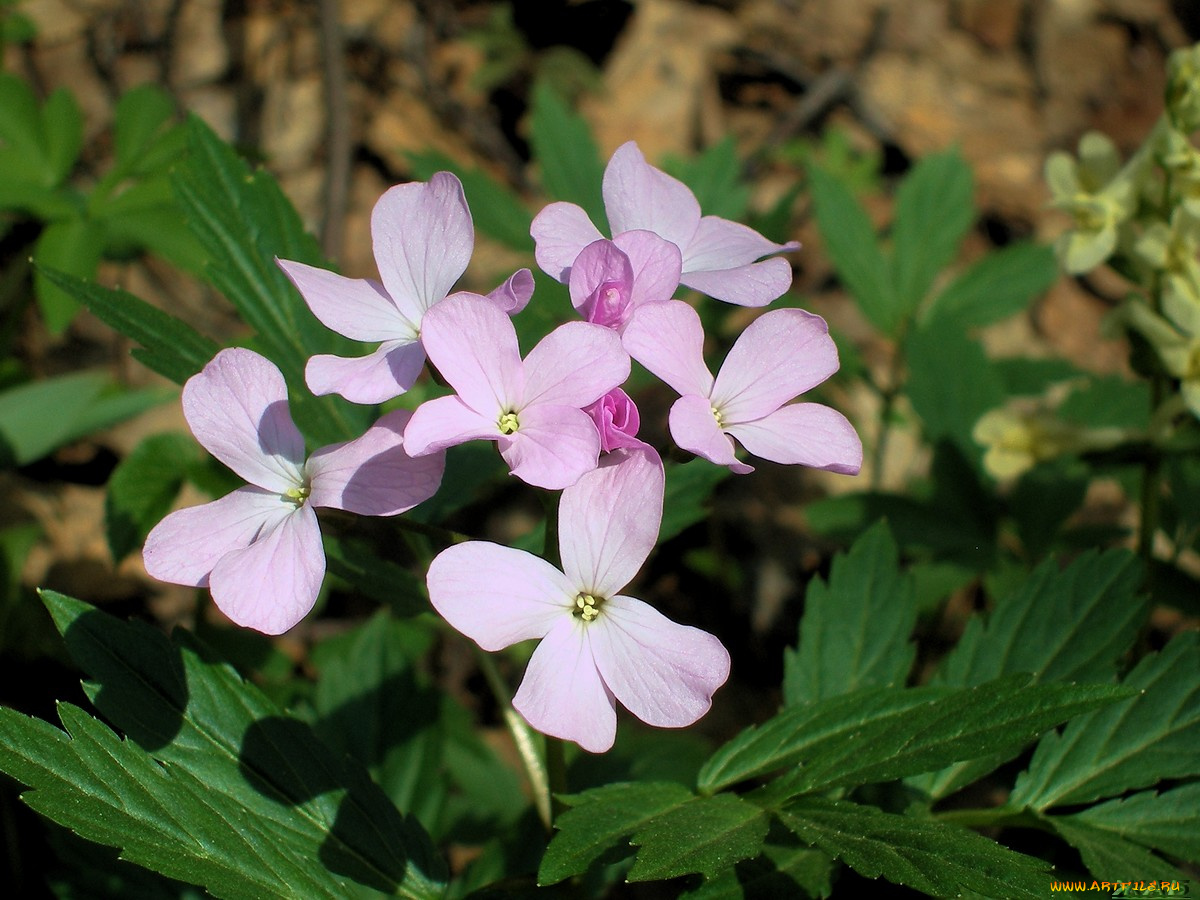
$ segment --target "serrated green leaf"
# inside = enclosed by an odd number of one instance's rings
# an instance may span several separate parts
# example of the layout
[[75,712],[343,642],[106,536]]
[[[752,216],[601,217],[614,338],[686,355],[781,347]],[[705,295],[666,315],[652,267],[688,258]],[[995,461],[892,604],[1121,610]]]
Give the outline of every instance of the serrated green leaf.
[[1161,652],[1144,657],[1122,682],[1139,695],[1073,721],[1061,732],[1050,733],[1038,744],[1028,770],[1019,775],[1009,804],[1041,810],[1066,804],[1086,803],[1156,784],[1161,779],[1200,776],[1200,668],[1200,632],[1187,632],[1176,635]]
[[108,544],[114,560],[119,561],[141,544],[150,530],[169,510],[185,480],[189,469],[201,459],[199,448],[191,437],[178,433],[160,433],[148,437],[138,444],[130,454],[120,461],[109,479],[105,501],[105,527]]
[[142,347],[133,351],[133,355],[151,369],[180,384],[201,370],[220,349],[219,345],[195,331],[191,326],[125,291],[112,289],[53,270],[45,270],[41,274],[68,293],[114,329],[140,343]]
[[[926,437],[932,442],[942,439],[950,440],[970,460],[979,461],[983,449],[973,440],[972,433],[976,423],[983,414],[1002,404],[1005,398],[1003,383],[988,359],[983,347],[953,324],[942,321],[934,321],[911,332],[904,346],[904,353],[909,372],[906,390],[914,409],[921,418]],[[947,378],[947,372],[954,372],[954,378]]]
[[[255,849],[292,860],[315,877],[331,874],[379,889],[416,897],[439,896],[441,869],[425,834],[414,821],[402,817],[356,762],[333,755],[304,724],[285,716],[272,702],[224,663],[209,658],[206,651],[179,628],[172,642],[141,622],[124,623],[81,602],[48,590],[42,596],[72,655],[92,680],[84,684],[88,696],[106,718],[146,753],[146,764],[202,787],[206,802],[223,813],[225,830],[270,835],[248,840]],[[118,834],[82,835],[121,846]],[[187,846],[166,844],[173,857],[188,856]],[[266,866],[241,854],[238,867]],[[191,874],[160,869],[171,876],[197,881]],[[243,820],[253,823],[253,832],[236,823]]]
[[690,790],[674,782],[638,782],[613,784],[578,794],[558,797],[570,808],[555,819],[556,832],[545,852],[538,871],[538,884],[550,885],[586,871],[590,865],[611,849],[620,845],[646,823],[691,801],[695,796]]
[[[0,461],[7,465],[25,465],[50,453],[59,447],[133,416],[170,398],[172,392],[155,389],[127,391],[112,383],[107,376],[96,372],[76,372],[10,388],[0,393]],[[47,410],[54,410],[54,415],[47,415]]]
[[638,847],[637,856],[628,876],[630,882],[658,880],[699,872],[709,879],[740,861],[756,856],[761,852],[770,821],[765,811],[731,793],[707,797],[696,797],[669,811],[661,813],[641,826],[630,841]]
[[[1012,593],[999,600],[990,617],[973,616],[959,642],[936,672],[933,683],[960,686],[977,685],[1007,674],[1027,672],[1040,682],[1114,681],[1118,660],[1128,651],[1146,614],[1146,605],[1137,595],[1142,575],[1137,558],[1126,550],[1085,553],[1062,572],[1052,559],[1043,563]],[[944,797],[1007,760],[998,754],[985,760],[959,764],[925,777],[910,779],[910,783],[935,798]]]
[[717,216],[741,222],[745,217],[751,189],[742,181],[742,166],[737,154],[736,143],[732,135],[727,135],[690,159],[667,159],[663,169],[689,187],[695,195],[703,214]]
[[1197,827],[1197,819],[1200,814],[1200,782],[1193,782],[1164,792],[1146,791],[1121,799],[1112,800],[1089,808],[1069,818],[1189,862],[1200,862],[1200,831]]
[[1029,243],[1016,243],[988,253],[959,276],[942,291],[928,308],[926,318],[948,318],[964,328],[981,327],[997,322],[1023,311],[1039,296],[1056,282],[1059,272],[1052,247]]
[[1087,869],[1098,879],[1144,880],[1171,880],[1188,882],[1187,876],[1139,844],[1125,840],[1120,836],[1085,823],[1076,816],[1047,816],[1042,819],[1049,823],[1060,836],[1078,850]]
[[94,277],[100,261],[104,238],[103,230],[99,224],[83,218],[72,218],[47,224],[35,244],[33,258],[36,267],[34,283],[39,307],[47,329],[53,334],[61,334],[70,323],[79,308],[78,302],[70,292],[64,290],[44,273],[52,269],[89,279]]
[[48,96],[41,112],[42,128],[46,151],[46,160],[53,183],[58,184],[66,180],[74,168],[82,148],[83,138],[83,115],[73,94],[61,86]]
[[844,863],[866,878],[881,877],[937,897],[959,897],[967,890],[988,898],[1044,900],[1051,876],[1048,865],[1042,860],[1016,853],[976,833],[946,823],[916,819],[849,802],[806,797],[778,813],[779,819],[801,839]]
[[[187,123],[188,151],[182,163],[172,171],[172,181],[190,228],[208,255],[208,280],[235,306],[245,322],[257,331],[256,346],[279,367],[289,385],[304,385],[304,368],[309,358],[316,353],[354,354],[360,346],[325,328],[316,318],[274,260],[281,258],[318,266],[325,264],[315,239],[305,231],[298,214],[269,173],[251,170],[200,118],[193,117]],[[299,426],[319,445],[355,438],[364,431],[370,410],[332,397],[315,398],[304,392],[292,396],[291,408]]]
[[408,154],[415,177],[427,181],[438,171],[451,171],[461,180],[474,223],[479,232],[517,251],[532,253],[535,245],[530,233],[532,216],[517,194],[507,187],[499,183],[481,169],[463,167],[449,157],[434,151]]
[[755,858],[742,861],[696,889],[683,895],[688,900],[774,900],[785,897],[795,899],[828,897],[832,889],[831,878],[834,863],[822,852],[800,844],[794,835],[775,824],[769,832],[761,854]]
[[881,521],[866,532],[853,546],[849,552],[834,559],[829,580],[814,579],[807,587],[797,649],[785,651],[784,703],[791,706],[871,687],[903,686],[915,658],[916,647],[909,639],[917,619],[913,580],[899,571],[897,547],[886,524]]
[[658,543],[665,542],[696,522],[703,521],[709,514],[708,502],[714,489],[731,474],[727,468],[714,466],[703,460],[695,460],[685,464],[669,463],[665,465],[666,481],[663,519],[659,534]]
[[935,770],[955,762],[1015,750],[1033,741],[1039,734],[1073,716],[1113,702],[1129,693],[1111,685],[1033,685],[1028,675],[1006,677],[964,690],[932,686],[907,689],[871,689],[790,708],[760,726],[753,726],[719,749],[702,770],[697,784],[706,794],[779,769],[790,768],[790,772],[763,789],[773,798],[787,797],[815,790],[874,783]]
[[911,316],[928,293],[940,271],[953,261],[959,246],[975,215],[972,199],[973,181],[971,169],[956,148],[929,155],[919,161],[903,180],[897,192],[895,213],[892,230],[893,246],[892,265],[900,321]]
[[840,180],[814,165],[809,165],[808,172],[816,221],[825,249],[841,280],[853,296],[865,317],[879,330],[888,336],[895,336],[901,321],[901,316],[889,264],[866,213],[850,191]]
[[530,142],[541,173],[542,186],[552,199],[578,204],[603,234],[609,230],[601,189],[604,166],[587,122],[569,108],[550,85],[544,79],[534,86],[530,115]]

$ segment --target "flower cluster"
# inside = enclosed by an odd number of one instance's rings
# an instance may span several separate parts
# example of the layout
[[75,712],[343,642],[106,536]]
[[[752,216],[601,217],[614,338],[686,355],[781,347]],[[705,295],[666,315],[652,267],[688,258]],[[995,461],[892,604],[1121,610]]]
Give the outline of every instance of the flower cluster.
[[729,673],[729,656],[715,636],[670,621],[641,601],[617,593],[634,578],[658,540],[665,492],[664,468],[656,451],[638,439],[639,410],[622,388],[634,358],[679,394],[668,421],[677,446],[741,475],[753,469],[736,457],[734,440],[760,458],[853,474],[861,467],[862,445],[845,416],[818,403],[792,401],[837,371],[837,352],[823,319],[800,310],[782,309],[759,315],[736,341],[714,379],[703,358],[705,337],[694,307],[674,297],[681,285],[743,307],[765,307],[790,286],[790,265],[777,255],[798,245],[776,244],[744,225],[702,213],[689,188],[647,163],[633,142],[617,149],[603,176],[603,196],[614,236],[605,239],[576,205],[552,203],[532,223],[538,265],[566,285],[582,319],[556,327],[522,358],[512,318],[530,302],[534,278],[522,268],[488,295],[452,291],[474,249],[472,222],[460,181],[449,173],[387,190],[373,211],[370,225],[380,281],[352,279],[293,261],[278,260],[315,315],[334,332],[380,345],[364,358],[315,355],[304,373],[310,390],[373,405],[409,391],[428,362],[453,393],[383,415],[360,439],[305,454],[304,440],[289,417],[285,380],[271,363],[248,349],[224,350],[184,387],[183,409],[195,436],[209,451],[249,483],[218,501],[168,515],[148,537],[144,556],[148,572],[162,580],[210,588],[216,605],[236,622],[271,634],[286,631],[316,602],[325,567],[314,507],[332,507],[364,515],[396,516],[435,494],[448,448],[470,440],[493,441],[514,477],[539,488],[562,491],[557,522],[562,570],[531,554],[478,540],[452,546],[434,558],[426,578],[433,607],[487,651],[540,638],[513,704],[534,727],[599,753],[614,743],[616,700],[649,724],[679,728],[698,720]]

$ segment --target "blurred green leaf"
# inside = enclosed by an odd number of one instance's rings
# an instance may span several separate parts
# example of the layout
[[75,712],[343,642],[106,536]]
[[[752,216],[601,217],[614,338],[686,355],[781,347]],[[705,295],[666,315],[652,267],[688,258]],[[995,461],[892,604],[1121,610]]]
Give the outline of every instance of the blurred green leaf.
[[83,115],[73,94],[65,88],[60,87],[49,95],[41,111],[42,131],[45,141],[46,161],[53,183],[60,184],[66,180],[76,166],[83,142]]
[[913,314],[929,292],[938,274],[954,260],[960,243],[975,217],[972,171],[957,148],[923,157],[904,178],[897,192],[892,234],[893,245],[892,270],[897,307],[893,321],[903,321]]
[[736,143],[732,135],[727,135],[692,158],[671,158],[664,161],[664,169],[689,187],[696,196],[703,214],[739,221],[745,218],[751,190],[742,180],[742,166],[737,154]]
[[118,562],[140,546],[149,532],[171,508],[186,478],[190,468],[198,463],[202,454],[197,444],[190,436],[179,433],[158,433],[145,438],[116,466],[109,480],[105,501],[105,527],[108,544],[114,560]]
[[1084,373],[1066,359],[1052,358],[1007,357],[992,359],[992,364],[1000,376],[1006,394],[1012,396],[1032,396],[1042,394],[1053,384],[1079,377]]
[[143,84],[126,91],[118,100],[115,108],[113,129],[116,169],[123,174],[132,174],[142,171],[139,164],[151,149],[163,128],[173,116],[175,106],[169,95],[155,85]]
[[23,79],[8,73],[0,73],[0,174],[1,179],[35,183],[45,187],[53,187],[57,183],[45,147],[42,119],[37,100],[28,84]]
[[927,310],[926,319],[945,318],[955,321],[962,327],[982,327],[1004,319],[1023,311],[1039,296],[1055,283],[1059,273],[1052,246],[1019,242],[988,253],[955,279],[937,296]]
[[1065,522],[1083,504],[1091,474],[1087,467],[1078,460],[1066,458],[1038,464],[1021,476],[1008,495],[1008,508],[1016,522],[1018,532],[1027,560],[1040,559],[1049,553]]
[[1122,428],[1134,430],[1145,430],[1149,425],[1151,405],[1149,385],[1144,381],[1133,381],[1117,375],[1105,376],[1091,376],[1087,383],[1076,388],[1066,397],[1057,410],[1059,416],[1066,421],[1093,428]]
[[978,834],[953,825],[893,814],[845,800],[805,797],[778,814],[781,821],[803,841],[842,861],[865,878],[883,878],[936,897],[961,897],[968,891],[977,896],[1035,900],[1044,898],[1052,875],[1047,862],[1014,852]]
[[1157,784],[1161,779],[1200,776],[1200,682],[1200,632],[1186,632],[1176,635],[1161,652],[1145,656],[1123,681],[1123,685],[1139,692],[1135,697],[1077,719],[1060,732],[1048,733],[1037,746],[1028,769],[1018,777],[1009,804],[1040,810],[1068,804],[1086,803]]
[[397,616],[414,616],[431,610],[423,581],[410,570],[393,561],[377,547],[350,537],[326,534],[323,537],[330,574],[343,579],[365,596],[389,606]]
[[704,460],[694,460],[687,463],[669,463],[665,465],[666,479],[663,518],[657,543],[662,543],[677,535],[688,527],[707,518],[709,514],[709,501],[716,486],[731,476],[728,468],[711,465]]
[[601,190],[604,166],[587,122],[567,106],[551,86],[544,80],[534,85],[530,114],[530,142],[540,170],[543,188],[552,199],[575,203],[584,209],[601,233],[609,232]]
[[33,259],[38,268],[35,273],[35,289],[39,306],[47,328],[53,334],[61,334],[71,322],[79,307],[78,300],[45,275],[45,270],[52,269],[87,279],[94,278],[100,261],[104,240],[104,233],[100,224],[83,218],[73,218],[47,224],[35,244]]
[[916,647],[909,639],[917,620],[913,580],[899,570],[897,547],[885,523],[877,523],[858,539],[848,553],[834,558],[828,581],[817,578],[808,584],[796,650],[785,650],[784,703],[793,706],[870,687],[902,687],[915,660]]

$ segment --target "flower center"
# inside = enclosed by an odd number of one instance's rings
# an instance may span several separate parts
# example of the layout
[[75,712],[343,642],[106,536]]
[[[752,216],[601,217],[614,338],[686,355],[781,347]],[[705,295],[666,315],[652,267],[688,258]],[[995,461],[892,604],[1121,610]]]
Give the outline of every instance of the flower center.
[[590,622],[597,618],[604,603],[604,598],[596,598],[591,594],[580,592],[575,599],[575,608],[572,612],[586,623]]
[[518,418],[515,412],[510,411],[504,413],[499,417],[498,424],[500,430],[502,434],[509,435],[515,433],[519,427],[519,423]]
[[292,503],[297,507],[302,506],[310,495],[311,491],[310,487],[307,483],[300,486],[287,489],[282,496],[284,500]]
[[711,410],[712,414],[717,424],[718,428],[723,428],[724,426],[723,417],[721,411],[716,407],[712,405]]

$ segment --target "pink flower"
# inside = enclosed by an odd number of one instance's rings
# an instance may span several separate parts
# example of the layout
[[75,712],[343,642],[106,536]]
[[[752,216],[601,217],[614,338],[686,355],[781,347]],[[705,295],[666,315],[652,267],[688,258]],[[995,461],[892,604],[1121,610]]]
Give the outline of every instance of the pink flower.
[[679,249],[673,244],[647,231],[627,231],[611,241],[603,239],[591,243],[580,252],[570,269],[568,284],[573,306],[586,320],[621,332],[635,309],[643,303],[669,300],[679,283],[681,260]]
[[494,440],[513,474],[531,485],[552,489],[565,488],[596,465],[600,447],[596,426],[582,409],[628,378],[630,363],[617,334],[608,329],[584,322],[566,323],[549,334],[521,361],[515,329],[507,316],[485,298],[465,293],[451,296],[430,310],[425,319],[423,341],[431,361],[457,394],[428,401],[417,409],[405,432],[405,444],[412,455],[429,453],[473,439]]
[[199,373],[188,380],[183,392],[183,412],[198,442],[249,483],[216,501],[171,513],[152,530],[143,549],[146,569],[154,578],[171,583],[210,588],[215,603],[233,622],[273,635],[289,630],[313,608],[323,578],[325,559],[314,507],[332,507],[364,515],[396,515],[432,496],[441,482],[444,456],[414,460],[406,453],[401,435],[411,413],[399,410],[384,416],[358,440],[325,447],[305,460],[304,440],[289,415],[285,380],[273,364],[250,349],[224,349]]
[[[685,185],[647,163],[634,141],[618,147],[605,170],[602,187],[605,208],[616,242],[628,231],[649,231],[674,244],[681,252],[681,283],[717,299],[745,306],[764,306],[784,293],[791,284],[791,266],[779,257],[758,262],[765,256],[797,249],[798,243],[775,244],[747,226],[714,216],[702,216],[695,196]],[[536,258],[540,268],[560,282],[568,282],[572,268],[583,249],[602,236],[583,209],[573,204],[560,202],[547,205],[534,220],[530,231],[536,242]]]
[[736,438],[749,452],[761,458],[787,464],[799,464],[846,474],[857,474],[862,464],[862,446],[855,430],[841,413],[816,403],[783,404],[824,381],[838,369],[838,355],[824,319],[801,310],[784,308],[763,314],[742,331],[714,380],[703,359],[704,336],[698,313],[682,300],[643,306],[628,325],[622,341],[632,357],[682,395],[670,410],[669,427],[677,446],[742,475],[754,468],[736,460],[732,438]]
[[602,453],[610,453],[617,449],[644,446],[636,436],[640,426],[640,416],[637,408],[632,399],[620,388],[615,388],[583,410],[592,418],[599,434]]
[[641,720],[661,727],[684,727],[695,722],[710,709],[712,695],[727,679],[731,660],[719,640],[704,631],[670,621],[642,601],[618,593],[637,573],[657,541],[662,512],[664,478],[661,461],[646,447],[615,452],[561,494],[559,528],[562,571],[530,553],[486,542],[469,542],[446,549],[430,565],[427,581],[432,604],[450,624],[491,652],[524,640],[541,638],[512,704],[537,731],[576,742],[590,752],[602,752],[613,746],[616,725],[615,704],[617,700]]
[[[327,354],[312,356],[305,371],[309,389],[319,395],[337,393],[354,402],[369,404],[384,402],[410,389],[426,361],[420,338],[423,313],[446,296],[466,268],[473,248],[473,224],[460,181],[448,171],[435,174],[428,183],[409,183],[391,187],[374,206],[371,222],[373,248],[382,281],[347,278],[326,270],[287,260],[276,260],[295,285],[314,314],[330,329],[354,340],[382,342],[376,351],[364,357],[345,358]],[[527,269],[521,269],[487,297],[511,315],[521,310],[533,294],[533,277]]]

